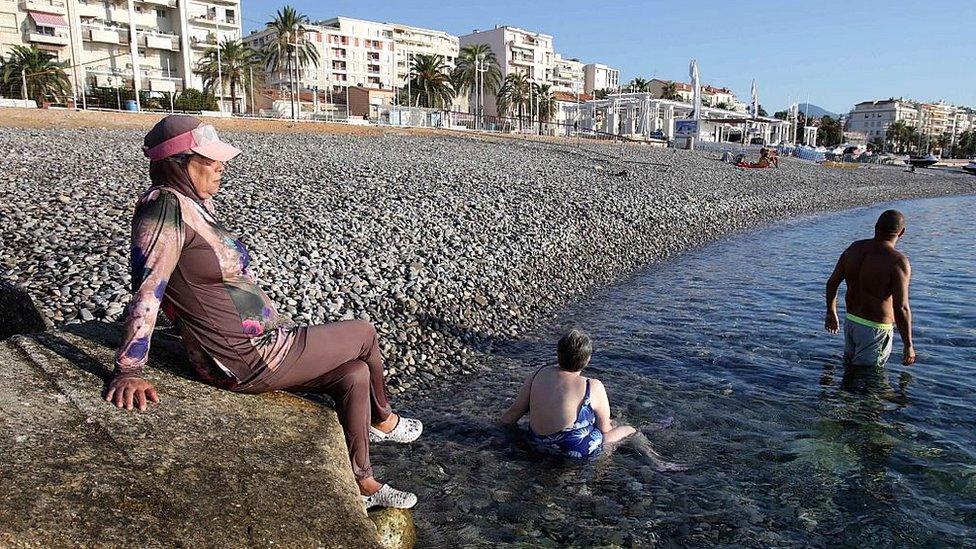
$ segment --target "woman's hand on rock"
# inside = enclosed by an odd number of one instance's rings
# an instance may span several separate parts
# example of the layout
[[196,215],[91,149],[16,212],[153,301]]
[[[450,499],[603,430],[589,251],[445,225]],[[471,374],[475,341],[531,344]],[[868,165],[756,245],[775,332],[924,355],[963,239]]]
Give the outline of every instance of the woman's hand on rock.
[[147,410],[148,402],[159,403],[159,397],[153,386],[147,381],[139,377],[122,377],[113,379],[110,383],[104,399],[120,408],[124,407],[130,411],[134,406],[140,410]]

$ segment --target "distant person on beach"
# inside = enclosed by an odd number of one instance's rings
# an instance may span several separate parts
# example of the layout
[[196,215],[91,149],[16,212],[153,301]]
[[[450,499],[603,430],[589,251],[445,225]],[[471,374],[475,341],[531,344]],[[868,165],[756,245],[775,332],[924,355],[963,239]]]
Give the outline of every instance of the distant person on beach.
[[606,389],[599,380],[583,377],[580,372],[589,364],[592,352],[592,342],[584,332],[574,329],[560,339],[557,346],[558,366],[543,366],[525,380],[513,404],[501,417],[502,424],[514,425],[528,413],[528,441],[538,451],[563,457],[579,459],[594,457],[602,452],[604,445],[617,442],[635,433],[635,428],[626,425],[614,426],[610,418],[610,407]]
[[847,282],[844,360],[845,364],[861,366],[883,366],[888,359],[893,345],[893,323],[897,325],[904,346],[902,363],[906,365],[914,364],[916,357],[912,336],[912,318],[909,302],[909,287],[911,268],[908,258],[894,248],[904,234],[906,226],[904,215],[895,210],[887,210],[881,214],[875,226],[874,238],[854,242],[843,252],[826,284],[826,305],[825,329],[831,333],[838,333],[839,325],[836,304],[836,297],[841,282]]
[[[745,161],[744,159],[740,160],[736,163],[736,166],[746,168],[770,168],[774,161],[770,158],[770,154],[768,149],[764,148],[760,151],[759,161],[754,163]],[[776,161],[776,165],[778,168],[778,158]]]
[[411,442],[422,434],[422,422],[394,415],[387,400],[382,360],[376,330],[366,321],[347,321],[315,326],[295,326],[277,310],[250,270],[250,255],[241,240],[225,228],[217,216],[212,199],[219,189],[225,163],[242,152],[219,139],[214,128],[191,116],[170,115],[158,122],[145,137],[143,151],[150,161],[151,185],[138,201],[132,224],[131,273],[133,298],[127,307],[122,340],[116,355],[114,373],[104,398],[120,408],[145,410],[149,402],[160,402],[154,387],[142,376],[159,310],[179,329],[191,364],[204,382],[236,392],[259,393],[280,390],[327,394],[332,397],[344,432],[352,469],[367,508],[374,506],[409,508],[416,504],[416,496],[379,483],[374,477],[369,454],[369,441]]

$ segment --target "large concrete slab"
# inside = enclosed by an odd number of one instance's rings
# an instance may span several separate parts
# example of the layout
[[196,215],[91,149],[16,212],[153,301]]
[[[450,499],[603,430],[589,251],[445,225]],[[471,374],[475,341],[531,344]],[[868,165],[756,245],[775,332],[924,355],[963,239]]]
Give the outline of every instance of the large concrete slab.
[[118,336],[118,327],[92,322],[62,331],[15,337],[0,344],[0,524],[0,546],[130,546],[241,547],[246,546],[327,547],[377,547],[375,528],[364,511],[350,470],[341,428],[332,409],[288,394],[242,395],[215,389],[182,376],[182,352],[178,342],[156,335],[147,376],[159,392],[162,403],[145,412],[119,410],[101,400]]

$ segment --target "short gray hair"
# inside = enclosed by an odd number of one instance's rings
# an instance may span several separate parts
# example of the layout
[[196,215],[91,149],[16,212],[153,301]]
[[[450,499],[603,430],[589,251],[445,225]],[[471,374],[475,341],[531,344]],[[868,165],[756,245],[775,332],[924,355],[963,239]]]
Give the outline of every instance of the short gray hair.
[[561,337],[557,345],[557,355],[560,368],[567,371],[578,372],[584,369],[589,362],[592,354],[592,343],[590,337],[584,332],[578,329],[573,329]]

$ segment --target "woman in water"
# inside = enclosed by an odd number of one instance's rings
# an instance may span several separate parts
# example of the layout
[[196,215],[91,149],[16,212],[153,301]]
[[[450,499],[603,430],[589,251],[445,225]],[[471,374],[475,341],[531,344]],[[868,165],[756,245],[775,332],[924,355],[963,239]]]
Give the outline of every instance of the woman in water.
[[605,444],[617,442],[635,433],[635,428],[626,425],[614,426],[610,419],[610,407],[607,393],[600,380],[583,377],[580,372],[589,364],[592,352],[591,340],[584,332],[574,329],[561,338],[557,346],[558,366],[542,367],[525,380],[514,402],[501,418],[503,424],[514,425],[528,413],[528,440],[533,447],[542,452],[572,459],[583,459],[593,457],[601,453]]
[[375,480],[369,457],[369,441],[411,442],[421,435],[422,423],[393,414],[387,400],[381,355],[374,326],[364,321],[348,321],[308,327],[295,326],[278,312],[251,272],[249,255],[241,240],[219,222],[212,198],[218,191],[225,164],[241,151],[219,140],[214,128],[191,116],[171,115],[158,122],[145,137],[143,151],[150,161],[151,186],[139,199],[133,219],[131,257],[132,299],[127,308],[122,341],[116,355],[115,371],[104,398],[119,407],[145,409],[148,401],[159,403],[155,388],[141,376],[148,357],[151,336],[160,309],[179,329],[191,363],[204,382],[233,391],[251,393],[285,390],[327,394],[335,400],[337,414],[344,431],[352,468],[366,506],[409,508],[416,504],[416,496]]

